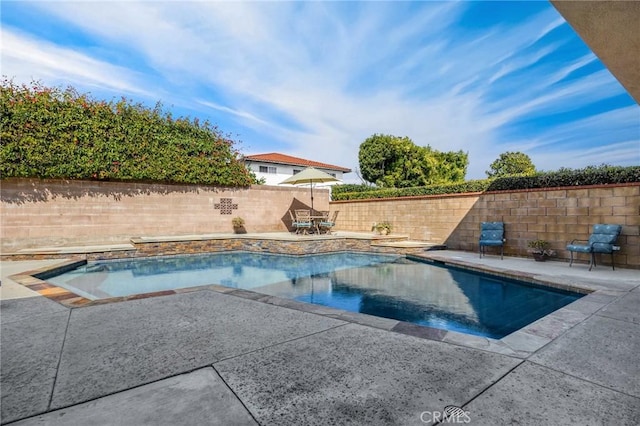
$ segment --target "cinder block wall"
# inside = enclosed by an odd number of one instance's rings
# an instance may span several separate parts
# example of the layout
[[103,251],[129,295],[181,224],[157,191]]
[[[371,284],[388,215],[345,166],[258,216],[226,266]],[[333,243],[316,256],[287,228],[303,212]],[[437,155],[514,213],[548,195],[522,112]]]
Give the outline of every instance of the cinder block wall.
[[[290,223],[287,210],[297,208],[310,208],[309,187],[254,186],[243,190],[202,186],[83,181],[10,179],[1,181],[0,225],[1,251],[8,252],[27,247],[116,242],[126,242],[136,236],[176,235],[232,232],[231,218],[240,216],[245,219],[247,232],[285,231]],[[566,244],[574,238],[587,239],[595,223],[616,223],[624,225],[615,262],[622,266],[640,268],[640,184],[630,184],[529,191],[502,192],[406,198],[389,200],[364,200],[329,203],[329,190],[314,188],[314,207],[319,210],[340,210],[335,229],[370,232],[373,222],[388,221],[393,224],[393,234],[406,234],[412,239],[447,244],[448,248],[477,251],[480,221],[505,221],[507,241],[505,252],[510,255],[527,256],[527,241],[534,239],[548,240],[560,259],[567,259]],[[231,214],[221,214],[222,199],[231,199]]]
[[[507,241],[504,252],[510,255],[527,256],[527,241],[535,239],[546,239],[557,252],[559,259],[568,259],[569,254],[565,249],[566,244],[576,238],[587,239],[595,223],[623,224],[622,234],[618,241],[622,251],[615,254],[616,264],[627,267],[640,268],[640,184],[635,184],[488,193],[445,196],[415,197],[407,199],[381,200],[363,200],[331,203],[331,208],[339,210],[338,229],[369,232],[373,222],[387,220],[393,224],[393,233],[407,234],[412,239],[423,240],[446,245],[450,248],[472,251],[478,251],[479,228],[482,221],[501,221],[505,223]],[[602,258],[604,264],[610,263],[607,255]],[[580,259],[587,259],[585,255],[580,255]]]
[[447,240],[452,233],[466,217],[479,199],[480,194],[468,194],[464,195],[416,197],[381,200],[370,200],[336,201],[331,203],[331,209],[339,211],[336,227],[339,229],[360,232],[370,232],[374,223],[387,221],[392,224],[392,234],[402,234],[407,235],[412,239],[433,242],[440,244]]
[[[140,236],[175,235],[233,232],[231,218],[238,216],[245,218],[247,232],[285,231],[290,224],[287,210],[294,208],[310,208],[310,191],[308,187],[253,186],[245,189],[232,189],[206,186],[113,182],[22,179],[1,180],[0,229],[3,253],[30,247],[98,243],[128,242],[131,237]],[[314,189],[314,207],[319,210],[327,210],[329,206],[329,189]],[[231,201],[226,208],[224,198]]]

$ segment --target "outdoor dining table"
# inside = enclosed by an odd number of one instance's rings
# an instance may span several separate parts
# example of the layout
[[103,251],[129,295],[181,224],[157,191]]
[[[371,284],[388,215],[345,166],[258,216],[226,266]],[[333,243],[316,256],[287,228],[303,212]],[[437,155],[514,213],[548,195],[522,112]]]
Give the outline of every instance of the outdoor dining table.
[[310,217],[314,227],[318,234],[322,233],[321,232],[318,225],[320,221],[327,219],[328,215],[326,214],[312,214]]

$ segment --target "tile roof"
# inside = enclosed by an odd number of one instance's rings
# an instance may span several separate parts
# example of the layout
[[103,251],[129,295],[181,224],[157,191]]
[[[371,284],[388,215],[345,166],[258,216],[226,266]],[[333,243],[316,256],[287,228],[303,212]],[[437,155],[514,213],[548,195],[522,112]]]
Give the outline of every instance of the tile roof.
[[346,173],[351,172],[351,169],[301,158],[278,153],[267,153],[265,154],[248,155],[243,158],[249,161],[273,163],[294,165],[307,167],[311,166],[324,169],[339,171]]

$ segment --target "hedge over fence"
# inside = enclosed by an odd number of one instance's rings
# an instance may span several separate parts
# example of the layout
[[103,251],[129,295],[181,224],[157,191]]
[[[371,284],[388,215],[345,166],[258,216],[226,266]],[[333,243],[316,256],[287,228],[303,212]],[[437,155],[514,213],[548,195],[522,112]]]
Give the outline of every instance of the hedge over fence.
[[531,176],[515,176],[493,179],[467,181],[462,183],[408,188],[383,188],[379,189],[363,185],[337,185],[332,188],[332,198],[337,201],[342,200],[370,199],[449,194],[506,190],[516,190],[575,186],[640,182],[640,166],[630,166],[626,167],[602,165],[603,166],[591,166],[581,169],[572,169],[564,168],[557,171],[547,172],[541,172]]
[[95,100],[70,88],[65,90],[44,87],[38,83],[17,86],[5,78],[1,87],[0,110],[1,137],[0,146],[0,175],[3,179],[14,177],[151,181],[229,186],[245,186],[255,183],[255,177],[238,158],[239,154],[234,148],[234,142],[208,122],[200,123],[197,119],[179,118],[175,119],[158,104],[154,110],[124,99],[108,102]]

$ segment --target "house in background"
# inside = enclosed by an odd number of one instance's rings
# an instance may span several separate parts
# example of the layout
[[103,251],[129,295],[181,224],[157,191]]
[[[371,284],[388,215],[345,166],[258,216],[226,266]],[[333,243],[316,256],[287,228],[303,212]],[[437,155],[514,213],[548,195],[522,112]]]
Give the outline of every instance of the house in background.
[[[265,178],[265,185],[277,185],[284,180],[301,171],[308,167],[314,167],[329,174],[342,181],[345,173],[351,172],[351,169],[319,162],[286,155],[278,153],[269,153],[244,156],[244,160],[247,167],[255,173],[258,179]],[[340,182],[323,183],[322,185],[333,185]]]

